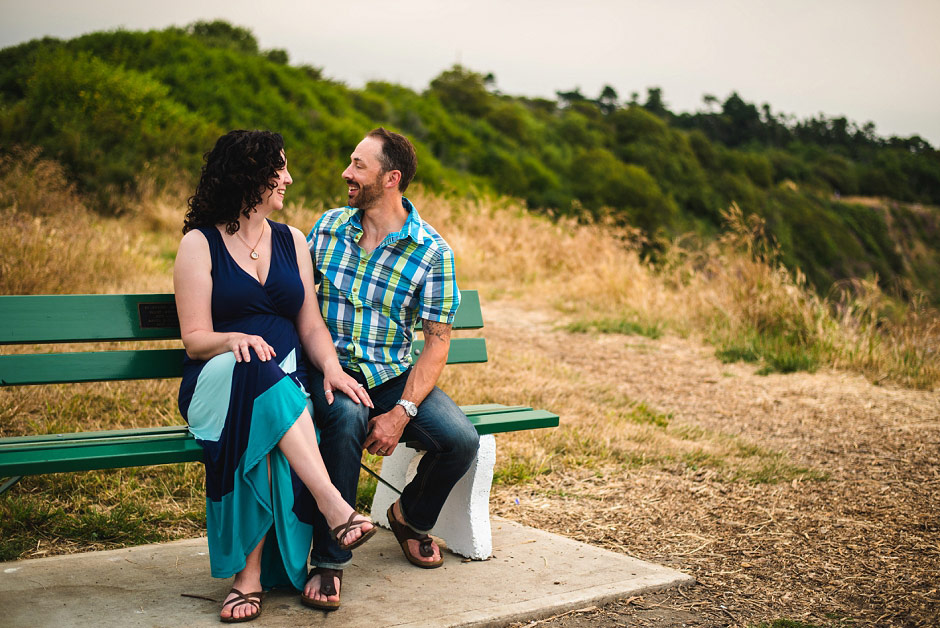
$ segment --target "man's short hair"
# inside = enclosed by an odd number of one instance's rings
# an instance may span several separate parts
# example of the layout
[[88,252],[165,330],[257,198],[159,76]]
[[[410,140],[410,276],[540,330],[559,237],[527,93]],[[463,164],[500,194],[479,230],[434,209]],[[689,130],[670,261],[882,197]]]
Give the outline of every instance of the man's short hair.
[[405,191],[415,175],[417,168],[417,158],[414,146],[405,136],[380,127],[369,132],[366,137],[376,138],[382,140],[382,150],[379,156],[380,163],[384,172],[395,170],[400,171],[401,175],[398,187],[400,193]]

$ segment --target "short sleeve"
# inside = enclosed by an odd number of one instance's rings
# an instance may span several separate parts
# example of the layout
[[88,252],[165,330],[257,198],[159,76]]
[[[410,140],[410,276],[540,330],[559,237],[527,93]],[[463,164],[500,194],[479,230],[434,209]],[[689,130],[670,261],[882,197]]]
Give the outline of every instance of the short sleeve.
[[321,274],[317,261],[317,248],[318,244],[317,239],[318,234],[325,215],[319,218],[309,233],[307,234],[306,239],[312,262],[314,271],[314,283],[318,285],[321,283]]
[[419,310],[418,315],[420,319],[443,323],[452,324],[460,301],[460,293],[456,282],[455,263],[453,252],[450,248],[446,246],[439,250],[439,254],[432,264],[421,293]]

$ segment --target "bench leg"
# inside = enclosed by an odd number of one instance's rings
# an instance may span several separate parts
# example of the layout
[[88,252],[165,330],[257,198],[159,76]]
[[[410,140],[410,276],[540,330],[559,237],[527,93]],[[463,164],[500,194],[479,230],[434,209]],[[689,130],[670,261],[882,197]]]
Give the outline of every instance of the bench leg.
[[[472,559],[483,560],[492,555],[492,542],[489,513],[489,499],[495,461],[495,439],[493,435],[482,435],[480,441],[478,453],[471,467],[452,490],[431,533],[443,539],[449,549],[453,552]],[[397,488],[403,488],[414,476],[418,462],[423,453],[400,444],[392,455],[383,460],[382,478]],[[385,511],[399,496],[379,482],[372,505],[372,520],[385,528],[389,526]]]
[[0,494],[4,493],[18,482],[24,476],[13,476],[8,479],[0,488]]

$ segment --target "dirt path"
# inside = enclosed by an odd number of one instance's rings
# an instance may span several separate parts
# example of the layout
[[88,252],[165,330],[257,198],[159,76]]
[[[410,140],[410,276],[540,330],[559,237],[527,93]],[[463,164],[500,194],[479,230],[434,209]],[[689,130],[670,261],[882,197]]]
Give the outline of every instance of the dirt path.
[[757,376],[752,365],[719,363],[710,347],[672,336],[654,341],[634,336],[569,334],[556,328],[554,314],[521,310],[507,303],[491,303],[486,307],[488,340],[499,351],[513,351],[535,338],[542,359],[563,362],[587,380],[599,370],[625,395],[672,415],[671,422],[729,435],[763,449],[784,453],[788,464],[804,466],[823,479],[769,483],[727,479],[712,470],[684,464],[559,469],[522,487],[501,485],[494,490],[494,510],[502,516],[690,573],[698,580],[696,586],[577,612],[534,624],[547,627],[615,625],[694,626],[749,626],[783,617],[817,625],[940,626],[940,393],[892,389],[872,385],[859,376],[834,372]]

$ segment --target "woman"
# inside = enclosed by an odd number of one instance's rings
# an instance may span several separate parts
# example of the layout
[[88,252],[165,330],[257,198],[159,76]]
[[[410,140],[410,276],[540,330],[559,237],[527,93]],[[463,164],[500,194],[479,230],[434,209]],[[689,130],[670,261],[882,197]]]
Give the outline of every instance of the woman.
[[333,529],[339,543],[348,548],[357,547],[376,531],[371,522],[354,511],[331,483],[319,453],[307,395],[301,383],[306,381],[305,354],[324,374],[324,388],[331,396],[340,392],[372,408],[368,392],[342,370],[318,308],[312,283],[313,269],[304,236],[296,229],[268,220],[269,214],[283,208],[285,189],[291,182],[281,135],[263,131],[232,131],[221,138],[209,153],[186,217],[174,270],[174,282],[182,339],[187,354],[179,398],[180,410],[204,450],[207,496],[207,524],[212,576],[235,579],[219,615],[223,622],[249,621],[261,615],[263,588],[289,584],[302,591],[306,576],[306,558],[311,539],[311,522],[299,519],[312,498]]

